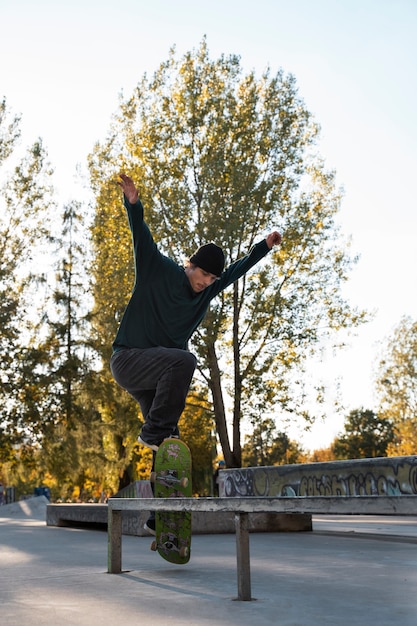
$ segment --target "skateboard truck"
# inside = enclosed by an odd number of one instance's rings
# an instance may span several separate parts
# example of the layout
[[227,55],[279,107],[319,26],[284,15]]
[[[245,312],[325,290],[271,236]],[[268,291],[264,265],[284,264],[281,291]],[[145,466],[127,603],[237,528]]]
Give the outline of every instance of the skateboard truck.
[[153,483],[158,482],[166,486],[170,486],[178,484],[179,486],[184,488],[188,486],[188,482],[189,482],[187,477],[178,478],[177,472],[171,472],[167,470],[164,470],[159,473],[153,471],[150,475],[150,481]]

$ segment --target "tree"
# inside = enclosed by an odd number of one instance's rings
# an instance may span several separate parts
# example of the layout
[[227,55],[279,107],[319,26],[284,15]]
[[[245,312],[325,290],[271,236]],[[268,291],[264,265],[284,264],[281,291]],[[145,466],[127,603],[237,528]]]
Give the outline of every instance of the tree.
[[336,438],[332,444],[332,448],[336,459],[348,459],[371,458],[383,456],[387,456],[387,449],[393,438],[393,427],[391,421],[376,414],[371,410],[358,409],[350,412],[345,421],[345,433]]
[[[40,140],[34,143],[20,159],[17,153],[17,143],[20,133],[19,118],[10,116],[5,99],[0,105],[0,160],[2,184],[0,200],[0,344],[1,348],[0,371],[0,450],[2,458],[9,459],[14,446],[25,438],[25,423],[22,417],[20,397],[21,389],[18,371],[22,358],[22,347],[28,342],[34,317],[37,313],[35,291],[42,278],[42,263],[50,241],[51,223],[54,206],[51,180],[52,170],[48,162],[46,153]],[[12,155],[17,164],[6,170]]]
[[291,441],[286,433],[282,432],[278,432],[274,421],[270,418],[255,424],[252,433],[246,436],[242,452],[242,461],[244,466],[252,467],[257,466],[266,466],[287,464],[299,462],[302,451],[298,444]]
[[181,436],[189,444],[193,461],[192,464],[192,480],[193,492],[201,496],[211,494],[211,485],[213,470],[213,463],[215,455],[215,439],[213,435],[214,426],[213,421],[213,416],[207,400],[192,393],[190,393],[185,410],[180,420],[179,425]]
[[76,486],[81,493],[91,465],[91,450],[99,459],[102,448],[102,434],[100,415],[90,396],[94,381],[93,353],[89,345],[89,312],[88,279],[84,270],[88,250],[85,245],[84,214],[82,205],[74,201],[63,207],[61,232],[56,246],[55,281],[51,288],[51,300],[46,307],[42,322],[45,338],[33,345],[33,369],[38,376],[37,390],[42,389],[42,401],[38,403],[41,432],[39,439],[42,451],[39,462],[44,472],[55,478],[56,484],[65,491],[66,485],[71,492]]
[[305,463],[321,462],[332,461],[336,460],[332,446],[326,448],[320,448],[309,453],[308,453],[302,458],[302,462]]
[[[334,183],[334,173],[326,171],[323,163],[314,151],[318,130],[297,92],[295,78],[280,71],[272,77],[269,68],[258,81],[254,73],[243,74],[238,56],[221,57],[216,61],[210,60],[205,39],[198,50],[177,61],[174,49],[150,81],[145,75],[131,97],[122,102],[107,140],[97,145],[89,160],[92,185],[96,195],[96,217],[93,229],[96,321],[110,346],[132,284],[130,241],[115,183],[117,173],[125,169],[139,184],[147,221],[160,248],[179,262],[203,242],[214,240],[226,251],[228,263],[240,257],[273,226],[285,232],[283,246],[216,300],[192,341],[192,349],[198,353],[200,378],[194,382],[197,388],[204,382],[210,389],[217,431],[228,468],[241,465],[241,418],[256,413],[260,402],[269,407],[278,401],[282,414],[289,411],[303,414],[301,403],[297,401],[293,375],[320,339],[339,329],[355,326],[364,321],[364,313],[352,309],[342,298],[340,289],[354,260],[348,256],[348,242],[342,241],[334,220],[341,200]],[[229,438],[227,407],[230,403],[233,426],[231,442]],[[105,361],[109,356],[107,348],[100,351]]]
[[417,322],[408,317],[403,317],[387,341],[382,351],[383,356],[379,362],[376,381],[380,407],[379,414],[393,423],[395,432],[395,439],[389,444],[388,455],[412,455],[417,453]]
[[[79,226],[82,219],[81,206],[74,202],[63,208],[61,234],[54,239],[55,255],[51,246],[47,270],[56,270],[55,275],[51,276],[52,271],[46,271],[42,290],[38,289],[35,300],[40,310],[38,317],[33,306],[26,324],[27,334],[24,341],[20,342],[13,369],[15,386],[19,390],[13,410],[8,411],[15,425],[20,430],[27,453],[18,457],[37,464],[37,480],[42,483],[47,476],[57,496],[57,484],[65,491],[64,495],[82,480],[84,472],[80,459],[85,459],[91,438],[97,437],[97,429],[88,430],[94,425],[90,415],[99,415],[96,409],[88,414],[88,407],[93,406],[84,387],[90,377],[91,353],[87,348],[86,301],[85,278],[82,273],[85,248],[80,239]],[[95,439],[95,449],[100,449]]]

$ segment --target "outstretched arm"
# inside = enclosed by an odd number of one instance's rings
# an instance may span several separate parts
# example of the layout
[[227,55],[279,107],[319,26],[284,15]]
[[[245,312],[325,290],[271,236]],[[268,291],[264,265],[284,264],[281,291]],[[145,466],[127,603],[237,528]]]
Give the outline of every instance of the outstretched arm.
[[118,183],[122,189],[123,192],[130,204],[135,204],[138,200],[138,192],[132,179],[128,176],[121,172],[120,177],[121,180]]
[[266,242],[269,249],[270,249],[274,246],[280,244],[282,240],[282,237],[280,233],[276,231],[271,232],[266,238]]

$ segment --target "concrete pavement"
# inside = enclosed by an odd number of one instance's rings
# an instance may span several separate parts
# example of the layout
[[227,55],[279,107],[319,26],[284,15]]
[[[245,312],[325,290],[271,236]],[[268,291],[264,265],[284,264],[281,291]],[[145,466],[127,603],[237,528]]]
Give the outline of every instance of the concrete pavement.
[[123,574],[107,575],[107,533],[102,531],[71,528],[47,527],[45,523],[46,502],[38,498],[28,502],[2,506],[0,512],[0,625],[6,626],[94,626],[98,624],[170,626],[224,624],[233,625],[326,626],[365,626],[374,621],[380,626],[415,626],[417,622],[417,518],[315,518],[313,533],[257,533],[250,536],[252,592],[256,600],[250,602],[233,601],[237,592],[235,535],[200,535],[193,537],[191,561],[187,566],[172,566],[149,549],[150,539],[145,537],[123,536]]

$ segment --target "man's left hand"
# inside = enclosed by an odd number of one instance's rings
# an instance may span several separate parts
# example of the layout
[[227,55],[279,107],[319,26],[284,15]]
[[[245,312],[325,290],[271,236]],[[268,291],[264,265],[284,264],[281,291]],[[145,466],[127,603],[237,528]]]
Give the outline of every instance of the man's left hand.
[[270,250],[273,246],[281,244],[282,238],[282,237],[280,233],[276,231],[271,232],[266,238],[266,242]]

